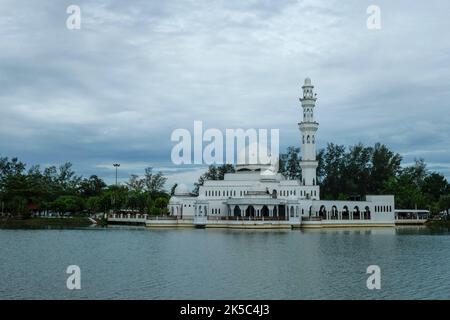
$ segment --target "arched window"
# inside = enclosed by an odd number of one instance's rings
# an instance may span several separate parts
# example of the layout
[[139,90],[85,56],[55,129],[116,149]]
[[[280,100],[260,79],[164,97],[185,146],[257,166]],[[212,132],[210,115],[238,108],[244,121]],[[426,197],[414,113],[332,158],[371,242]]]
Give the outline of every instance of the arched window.
[[310,141],[310,136],[308,134],[307,138],[307,142],[309,145]]

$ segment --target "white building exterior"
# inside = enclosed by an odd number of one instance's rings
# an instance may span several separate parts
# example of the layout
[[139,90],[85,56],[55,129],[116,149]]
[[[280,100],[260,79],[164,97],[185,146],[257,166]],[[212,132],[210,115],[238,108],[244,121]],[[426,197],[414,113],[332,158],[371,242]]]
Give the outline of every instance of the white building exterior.
[[314,111],[317,98],[311,80],[307,77],[302,88],[302,95],[300,99],[304,119],[298,124],[301,134],[301,160],[302,180],[287,180],[280,173],[267,174],[268,165],[255,165],[237,164],[235,173],[225,174],[224,180],[208,180],[200,187],[198,196],[193,196],[185,185],[178,185],[168,204],[170,214],[182,222],[191,221],[195,225],[210,227],[250,226],[271,227],[300,226],[305,227],[360,226],[394,226],[395,221],[394,212],[394,195],[367,195],[365,201],[348,201],[320,200],[320,188],[317,182],[316,171],[318,164],[316,157],[316,135],[319,126],[314,117]]

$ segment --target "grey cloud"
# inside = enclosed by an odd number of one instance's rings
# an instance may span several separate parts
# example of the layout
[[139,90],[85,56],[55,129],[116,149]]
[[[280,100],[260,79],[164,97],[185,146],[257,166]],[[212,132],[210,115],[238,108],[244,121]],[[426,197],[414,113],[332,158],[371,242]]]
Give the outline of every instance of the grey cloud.
[[[429,151],[449,149],[449,122],[450,71],[445,67],[449,64],[450,40],[445,31],[450,29],[450,23],[446,16],[450,5],[439,0],[420,3],[381,1],[382,30],[369,32],[366,27],[366,9],[369,4],[361,1],[132,1],[77,1],[82,10],[82,29],[71,31],[65,28],[66,8],[72,1],[3,1],[0,8],[0,154],[11,156],[17,155],[30,163],[54,163],[71,160],[81,174],[99,173],[109,180],[114,171],[97,165],[117,161],[170,167],[171,131],[179,127],[192,130],[193,120],[203,120],[206,127],[229,128],[280,128],[282,148],[300,143],[297,123],[301,116],[298,98],[302,81],[307,76],[312,78],[319,96],[316,115],[320,124],[318,143],[322,147],[328,142],[346,144],[384,142],[411,162],[414,157],[423,157],[430,163],[448,163],[448,154]],[[191,179],[200,168],[179,168],[179,179]],[[449,176],[448,167],[435,165],[436,169]],[[133,170],[123,169],[121,173],[125,177]]]

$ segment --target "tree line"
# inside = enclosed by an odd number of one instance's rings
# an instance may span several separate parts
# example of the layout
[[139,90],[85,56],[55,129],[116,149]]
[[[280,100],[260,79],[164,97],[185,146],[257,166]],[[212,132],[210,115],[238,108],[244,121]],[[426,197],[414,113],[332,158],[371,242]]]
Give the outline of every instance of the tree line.
[[167,179],[161,172],[154,173],[151,167],[146,168],[142,177],[131,175],[128,181],[123,185],[108,185],[96,175],[92,175],[88,178],[79,177],[72,168],[72,164],[68,162],[58,167],[50,166],[42,169],[37,165],[31,166],[27,171],[26,164],[15,158],[0,157],[0,202],[2,214],[11,215],[15,217],[29,217],[33,211],[43,212],[50,211],[61,214],[67,212],[88,214],[121,210],[133,210],[154,215],[167,214],[167,204],[170,196],[164,190],[164,186]]
[[[143,177],[133,174],[124,185],[107,185],[102,179],[95,175],[85,178],[76,175],[70,162],[57,167],[51,166],[41,169],[39,165],[31,166],[27,171],[25,163],[15,158],[0,157],[0,192],[1,212],[21,217],[28,217],[31,211],[77,212],[92,213],[122,210],[133,210],[154,215],[167,214],[167,206],[169,198],[174,192],[176,184],[171,188],[170,194],[163,189],[167,179],[161,172],[154,173],[151,167],[146,168]],[[423,159],[416,160],[412,165],[402,166],[402,157],[379,142],[373,146],[365,146],[361,143],[350,147],[329,143],[326,148],[320,150],[317,154],[318,165],[317,178],[320,185],[321,199],[351,200],[363,199],[366,194],[394,194],[396,208],[415,209],[413,208],[428,209],[434,214],[448,210],[450,206],[450,185],[443,175],[429,170]],[[280,155],[279,172],[288,179],[301,180],[300,149],[295,147],[289,147],[285,153]],[[234,166],[230,164],[210,166],[194,185],[193,194],[198,194],[199,187],[207,180],[223,180],[226,173],[235,172]]]

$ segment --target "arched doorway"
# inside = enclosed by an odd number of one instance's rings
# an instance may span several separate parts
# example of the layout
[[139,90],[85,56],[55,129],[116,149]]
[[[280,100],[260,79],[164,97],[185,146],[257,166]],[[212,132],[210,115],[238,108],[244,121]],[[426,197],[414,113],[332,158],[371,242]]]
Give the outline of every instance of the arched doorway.
[[319,213],[319,217],[325,220],[326,220],[326,217],[327,213],[326,209],[324,205],[323,204],[320,208]]
[[360,219],[360,211],[358,206],[355,206],[353,212],[353,219],[356,220]]
[[294,208],[292,205],[290,208],[290,217],[294,217]]
[[255,210],[253,206],[251,204],[246,210],[246,217],[254,217],[255,215]]
[[342,212],[342,220],[349,220],[350,216],[349,214],[349,210],[347,206],[344,206]]
[[269,210],[267,206],[265,205],[264,205],[261,210],[261,216],[266,217],[270,216],[269,215]]
[[286,209],[285,205],[279,205],[279,216],[281,217],[285,217],[286,215]]
[[370,209],[367,205],[365,208],[364,217],[364,219],[369,220],[371,219],[371,214]]
[[331,215],[331,219],[336,220],[340,219],[339,218],[338,215],[338,211],[336,206],[332,206]]
[[235,205],[237,206],[234,207],[233,214],[235,217],[240,217],[241,215],[241,211],[239,207],[240,206]]

